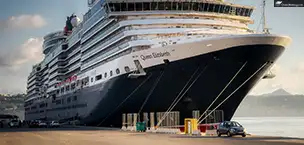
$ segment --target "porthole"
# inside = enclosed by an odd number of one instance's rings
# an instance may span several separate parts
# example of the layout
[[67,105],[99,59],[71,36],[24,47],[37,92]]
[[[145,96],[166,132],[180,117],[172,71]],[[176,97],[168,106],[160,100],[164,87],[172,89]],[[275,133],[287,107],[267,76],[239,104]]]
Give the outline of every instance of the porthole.
[[130,72],[130,68],[128,66],[124,66],[126,67],[124,68],[126,72]]
[[117,67],[116,72],[116,74],[120,74],[120,71]]

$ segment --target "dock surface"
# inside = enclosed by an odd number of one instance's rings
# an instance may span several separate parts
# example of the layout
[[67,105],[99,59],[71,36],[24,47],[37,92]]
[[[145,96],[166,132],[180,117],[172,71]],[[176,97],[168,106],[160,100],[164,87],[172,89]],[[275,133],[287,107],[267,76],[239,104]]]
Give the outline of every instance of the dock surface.
[[294,138],[277,137],[255,136],[250,136],[243,138],[238,136],[234,137],[198,136],[193,136],[170,134],[142,133],[130,132],[126,132],[118,130],[101,129],[91,128],[57,128],[53,129],[27,128],[22,128],[18,129],[0,129],[0,145],[68,145],[156,145],[154,144],[161,145],[263,145],[267,144],[272,145],[295,145],[304,144],[304,139]]

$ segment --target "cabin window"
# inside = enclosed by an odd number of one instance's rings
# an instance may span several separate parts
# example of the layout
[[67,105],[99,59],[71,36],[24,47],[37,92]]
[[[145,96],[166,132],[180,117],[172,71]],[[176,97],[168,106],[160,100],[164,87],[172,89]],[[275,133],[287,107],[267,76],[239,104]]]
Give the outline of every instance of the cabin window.
[[70,86],[68,86],[70,85],[66,86],[66,91],[69,91],[70,90]]
[[102,75],[100,74],[101,75],[97,75],[95,78],[96,81],[102,79]]
[[116,70],[116,74],[120,74],[120,71],[118,67]]
[[77,80],[76,85],[77,86],[81,85],[80,84],[80,80]]
[[241,15],[241,10],[243,9],[239,8],[236,8],[236,15],[239,16]]
[[142,4],[144,3],[135,3],[135,7],[136,11],[142,11],[143,9],[141,8],[143,8]]
[[197,11],[199,11],[199,3],[195,2],[192,4],[192,10]]
[[188,11],[186,10],[190,10],[191,6],[192,5],[188,2],[183,2],[182,5],[182,7],[183,5],[182,10]]
[[150,4],[152,3],[144,2],[143,5],[143,10],[146,11],[150,11],[151,9]]
[[121,6],[122,10],[121,8],[122,11],[127,11],[127,3],[123,3],[122,1]]
[[91,82],[93,82],[93,78],[91,78]]
[[105,79],[107,76],[107,71],[104,75]]
[[73,96],[73,101],[76,101],[77,100],[77,96]]
[[82,82],[84,86],[88,85],[89,81],[89,77],[87,77],[83,79]]
[[206,3],[208,2],[203,3],[197,2],[131,2],[125,3],[127,2],[123,2],[119,3],[109,3],[109,7],[111,11],[141,11],[162,10],[167,10],[188,11],[196,11],[205,12],[222,13],[231,15],[230,11],[235,9],[236,15],[242,16],[246,16],[246,17],[250,16],[252,12],[251,9],[233,7],[234,9],[230,6],[220,4]]
[[61,88],[61,93],[64,93],[64,87]]
[[124,68],[126,72],[130,72],[130,68],[128,66],[124,66],[126,67]]
[[76,88],[76,84],[74,82],[71,86],[71,90],[74,90]]
[[135,10],[135,6],[134,3],[128,3],[128,7],[127,7],[129,11],[134,11]]
[[71,102],[71,98],[69,96],[67,99],[67,103],[70,103]]
[[111,70],[110,72],[110,76],[112,76],[113,75],[113,71]]

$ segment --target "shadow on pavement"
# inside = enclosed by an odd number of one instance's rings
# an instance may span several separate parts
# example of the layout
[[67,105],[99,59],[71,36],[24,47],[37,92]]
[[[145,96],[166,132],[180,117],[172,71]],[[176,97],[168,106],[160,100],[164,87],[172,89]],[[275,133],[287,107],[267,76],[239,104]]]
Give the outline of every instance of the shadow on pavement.
[[28,127],[20,128],[0,128],[0,133],[3,132],[31,132],[40,131],[38,132],[45,131],[86,131],[103,130],[111,130],[115,131],[116,130],[121,130],[118,128],[110,128],[98,127],[82,126],[61,126],[63,127],[55,128],[26,128]]

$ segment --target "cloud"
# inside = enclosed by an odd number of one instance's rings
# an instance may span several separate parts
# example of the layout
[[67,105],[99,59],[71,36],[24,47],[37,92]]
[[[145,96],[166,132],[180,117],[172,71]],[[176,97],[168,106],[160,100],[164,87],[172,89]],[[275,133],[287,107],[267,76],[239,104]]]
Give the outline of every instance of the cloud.
[[43,59],[42,46],[43,42],[43,38],[29,38],[29,39],[25,41],[22,45],[12,51],[9,52],[5,54],[6,53],[1,53],[0,56],[0,68],[6,68],[11,70],[15,70],[19,68],[23,65],[29,62],[34,63],[36,63],[42,60]]
[[259,82],[253,89],[250,94],[254,94],[255,95],[259,94],[268,93],[277,89],[282,88],[289,92],[293,94],[304,94],[304,62],[299,62],[301,63],[296,64],[295,67],[289,68],[287,68],[287,66],[284,67],[278,64],[275,64],[270,71],[276,75],[276,77],[272,79],[264,79]]
[[20,93],[25,92],[27,79],[32,67],[31,66],[41,61],[43,58],[42,48],[43,40],[42,38],[30,38],[23,43],[23,44],[18,47],[14,49],[12,49],[8,52],[3,52],[4,48],[0,48],[0,81],[1,79],[0,88],[0,93]]
[[40,28],[46,25],[47,23],[44,18],[40,15],[36,14],[32,15],[26,15],[12,16],[6,20],[2,21],[0,21],[0,30],[5,29],[19,29],[36,28]]

